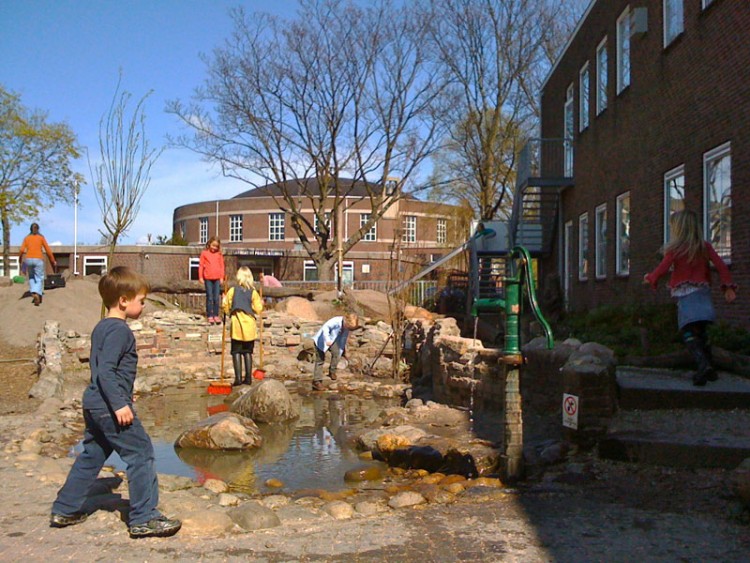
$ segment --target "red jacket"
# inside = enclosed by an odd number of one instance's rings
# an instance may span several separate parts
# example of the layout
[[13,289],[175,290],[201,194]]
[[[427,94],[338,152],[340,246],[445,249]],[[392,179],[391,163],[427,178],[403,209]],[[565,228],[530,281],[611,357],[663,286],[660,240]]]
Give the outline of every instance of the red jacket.
[[710,243],[705,242],[709,260],[701,257],[689,261],[683,256],[676,257],[674,252],[668,252],[654,271],[644,277],[650,284],[655,289],[660,278],[673,266],[672,272],[668,286],[673,289],[681,284],[688,282],[693,283],[710,285],[711,277],[709,259],[715,265],[720,277],[722,289],[737,287],[732,280],[731,273],[726,265],[716,252]]
[[198,275],[200,283],[206,280],[223,280],[225,276],[225,268],[224,259],[221,251],[213,252],[208,249],[204,249],[200,254]]

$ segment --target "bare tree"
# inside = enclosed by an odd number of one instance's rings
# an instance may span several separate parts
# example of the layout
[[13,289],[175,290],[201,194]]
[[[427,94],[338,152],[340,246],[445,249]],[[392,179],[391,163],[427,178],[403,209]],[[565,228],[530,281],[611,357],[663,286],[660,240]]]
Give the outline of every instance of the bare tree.
[[450,130],[449,138],[435,160],[434,195],[443,200],[459,198],[469,202],[477,211],[477,219],[489,220],[498,216],[507,216],[511,207],[517,155],[521,147],[538,123],[539,117],[538,97],[542,79],[550,69],[556,53],[567,38],[582,0],[554,3],[549,0],[429,0],[431,40],[440,57],[453,88],[456,113],[462,117]]
[[151,92],[143,96],[136,104],[132,114],[128,115],[128,105],[132,96],[128,91],[120,91],[119,81],[108,112],[100,119],[99,134],[100,162],[93,164],[89,156],[89,166],[94,183],[96,198],[101,211],[104,229],[100,231],[102,238],[109,245],[108,264],[110,268],[117,244],[121,236],[127,232],[139,213],[141,200],[149,185],[151,168],[161,154],[164,148],[152,148],[146,136],[144,104]]
[[[295,20],[280,20],[266,14],[247,15],[242,9],[234,10],[235,28],[233,36],[207,60],[209,76],[189,106],[174,100],[167,108],[192,129],[194,135],[173,140],[202,154],[211,161],[220,162],[224,174],[257,187],[276,183],[282,190],[275,203],[289,216],[292,228],[316,266],[321,280],[331,279],[333,265],[399,200],[429,187],[428,181],[420,177],[420,168],[443,138],[446,80],[435,72],[437,67],[425,39],[427,18],[383,0],[364,9],[344,0],[302,1]],[[344,229],[337,225],[343,206],[350,205],[355,188],[364,187],[371,212],[369,221],[347,237]]]

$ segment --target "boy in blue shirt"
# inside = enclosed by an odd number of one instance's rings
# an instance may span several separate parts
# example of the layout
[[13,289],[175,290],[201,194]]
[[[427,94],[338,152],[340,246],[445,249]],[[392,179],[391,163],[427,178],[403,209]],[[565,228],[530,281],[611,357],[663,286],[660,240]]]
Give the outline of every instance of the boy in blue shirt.
[[91,382],[84,392],[82,401],[85,426],[83,451],[77,458],[52,507],[50,522],[51,527],[65,527],[83,522],[89,515],[82,508],[102,467],[112,451],[116,451],[127,465],[130,504],[129,519],[129,533],[132,538],[172,536],[179,531],[182,522],[164,517],[157,509],[159,497],[157,477],[154,465],[154,450],[150,439],[133,409],[133,390],[138,360],[134,336],[125,319],[137,319],[143,311],[145,299],[150,287],[146,278],[126,267],[116,267],[101,278],[98,288],[107,311],[106,317],[99,322],[92,332],[90,361]]
[[344,356],[347,342],[350,331],[358,328],[358,318],[356,314],[351,313],[346,315],[331,318],[320,328],[313,338],[316,348],[317,355],[315,362],[312,387],[313,391],[322,391],[324,387],[322,381],[322,369],[326,352],[331,351],[331,358],[329,370],[329,377],[333,380],[337,379],[336,371],[340,357]]

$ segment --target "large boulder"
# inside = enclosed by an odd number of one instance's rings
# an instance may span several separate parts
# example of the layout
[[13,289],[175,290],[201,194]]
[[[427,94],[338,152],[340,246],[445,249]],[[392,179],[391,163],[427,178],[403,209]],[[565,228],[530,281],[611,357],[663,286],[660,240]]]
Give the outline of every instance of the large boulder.
[[258,422],[282,422],[297,418],[299,414],[299,407],[293,399],[283,383],[277,380],[267,379],[254,386],[246,393],[237,399],[232,405],[230,410]]
[[229,412],[223,412],[210,416],[182,433],[175,442],[175,446],[179,448],[194,448],[216,450],[220,449],[243,450],[259,447],[263,442],[257,426],[251,419]]

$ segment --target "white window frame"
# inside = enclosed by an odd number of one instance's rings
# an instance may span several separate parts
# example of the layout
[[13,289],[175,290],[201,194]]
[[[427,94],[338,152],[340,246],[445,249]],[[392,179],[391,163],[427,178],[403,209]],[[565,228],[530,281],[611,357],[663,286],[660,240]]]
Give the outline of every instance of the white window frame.
[[188,264],[188,280],[194,281],[198,281],[199,277],[198,276],[198,271],[200,264],[200,257],[190,257]]
[[402,242],[409,243],[416,243],[417,221],[417,217],[414,215],[404,215],[402,223],[403,230],[402,237]]
[[574,133],[574,84],[570,83],[566,92],[566,100],[564,106],[564,129],[563,133],[564,143],[564,171],[565,177],[572,177],[574,170],[573,137]]
[[663,187],[664,193],[663,242],[665,245],[669,243],[671,239],[670,217],[675,212],[685,209],[685,168],[683,163],[665,173]]
[[581,132],[588,128],[590,121],[590,84],[591,82],[589,66],[588,60],[579,71],[579,132]]
[[588,263],[589,245],[588,218],[588,212],[584,212],[579,216],[578,225],[579,236],[578,237],[578,277],[579,281],[584,281],[588,280],[588,271],[589,261]]
[[629,275],[630,257],[630,192],[628,191],[618,196],[616,200],[616,212],[617,216],[616,225],[616,274],[620,276]]
[[[303,281],[319,281],[319,277],[317,274],[317,268],[314,261],[310,260],[303,260]],[[351,285],[354,281],[354,276],[355,270],[353,261],[342,261],[343,281],[343,285]],[[334,279],[338,281],[338,267],[335,270],[335,275]],[[316,275],[311,275],[313,271]]]
[[438,218],[436,228],[436,240],[437,244],[445,244],[447,241],[447,219],[443,218]]
[[[329,233],[331,232],[331,212],[324,212],[324,221]],[[314,231],[316,235],[320,235],[319,226],[319,220],[317,212],[314,215]]]
[[[377,242],[377,220],[366,233],[365,231],[361,241],[368,242]],[[370,213],[360,213],[360,228],[363,228],[370,219],[372,214]]]
[[[704,191],[703,195],[704,205],[704,235],[725,262],[731,263],[732,247],[731,235],[732,219],[732,204],[731,143],[727,142],[704,153],[703,160],[704,178]],[[715,204],[711,186],[711,176],[712,164],[720,161],[724,161],[721,172],[722,189],[721,200]],[[719,232],[715,233],[710,226],[717,221],[712,221],[712,216],[718,216]]]
[[242,242],[243,238],[243,214],[234,214],[230,215],[229,228],[229,242]]
[[269,241],[285,241],[285,214],[282,212],[273,212],[269,213],[268,224],[269,231],[268,232]]
[[596,54],[596,80],[597,84],[596,93],[596,111],[597,115],[601,114],[607,107],[608,103],[607,93],[608,83],[608,68],[607,38],[606,35],[597,47]]
[[630,85],[631,73],[631,24],[632,20],[631,15],[630,8],[628,5],[617,19],[617,93],[619,94],[623,91]]
[[[18,256],[9,256],[9,266],[10,266],[8,274],[10,278],[20,275],[20,264]],[[4,267],[5,263],[2,255],[0,255],[0,275],[5,275],[5,271]]]
[[199,244],[206,244],[208,240],[208,217],[199,217]]
[[607,270],[606,266],[607,254],[606,250],[607,244],[607,203],[599,205],[595,209],[595,273],[596,279],[605,279],[607,275]]
[[[83,276],[94,274],[101,274],[107,270],[107,264],[108,256],[83,256]],[[95,271],[89,271],[90,268],[97,270]]]
[[665,48],[669,45],[680,35],[684,32],[684,0],[663,0],[663,39]]

